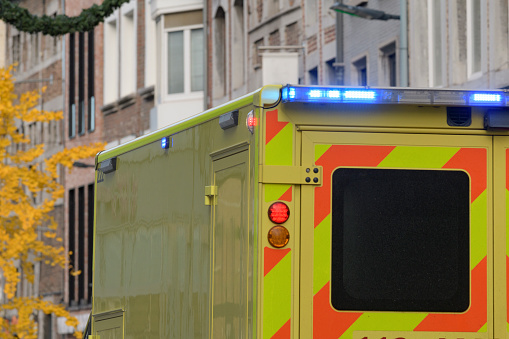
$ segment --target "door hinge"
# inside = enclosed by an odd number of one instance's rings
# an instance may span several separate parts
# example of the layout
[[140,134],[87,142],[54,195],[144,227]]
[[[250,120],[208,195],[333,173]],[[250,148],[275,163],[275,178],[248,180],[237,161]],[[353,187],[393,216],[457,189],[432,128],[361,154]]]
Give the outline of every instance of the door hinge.
[[215,196],[217,196],[217,186],[205,186],[205,205],[214,205],[215,203]]
[[323,168],[320,166],[282,166],[260,165],[259,168],[259,183],[266,183],[290,184],[301,185],[322,185],[322,176]]

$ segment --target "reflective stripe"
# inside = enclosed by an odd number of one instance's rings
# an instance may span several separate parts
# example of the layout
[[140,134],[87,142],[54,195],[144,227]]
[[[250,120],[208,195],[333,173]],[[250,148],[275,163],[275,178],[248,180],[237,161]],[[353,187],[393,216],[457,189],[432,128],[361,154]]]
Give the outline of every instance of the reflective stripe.
[[[427,331],[442,331],[469,332],[486,331],[487,313],[487,272],[486,268],[487,256],[487,151],[483,148],[433,147],[417,146],[397,146],[333,145],[315,145],[316,165],[323,166],[324,182],[322,187],[315,188],[315,216],[313,284],[313,337],[318,338],[351,338],[354,330]],[[461,314],[444,314],[377,312],[356,313],[335,311],[330,304],[330,234],[331,230],[330,209],[332,171],[341,166],[403,168],[444,168],[465,170],[469,174],[471,181],[471,300],[469,311]]]
[[[291,250],[279,250],[265,247],[264,252],[264,265],[268,265],[269,262],[273,263],[277,262],[264,277],[263,304],[263,339],[271,338],[290,320],[291,314]],[[281,253],[285,253],[285,255],[281,257]]]
[[[289,339],[291,335],[292,289],[292,252],[290,247],[283,249],[276,249],[269,247],[264,247],[263,307],[262,318],[263,338]],[[294,126],[290,122],[280,121],[278,109],[265,112],[265,146],[263,163],[267,165],[294,166]],[[276,200],[292,201],[293,195],[292,185],[286,184],[264,184],[264,202],[270,202]]]
[[264,186],[265,198],[265,202],[269,202],[277,200],[283,200],[291,202],[292,200],[292,186],[288,184],[265,184]]

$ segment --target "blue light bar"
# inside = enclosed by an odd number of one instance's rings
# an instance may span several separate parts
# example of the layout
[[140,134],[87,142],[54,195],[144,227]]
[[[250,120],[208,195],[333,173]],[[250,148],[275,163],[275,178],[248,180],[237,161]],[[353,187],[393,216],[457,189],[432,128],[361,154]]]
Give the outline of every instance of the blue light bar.
[[509,91],[476,91],[445,89],[423,89],[401,88],[371,88],[319,87],[315,86],[309,87],[288,85],[282,89],[282,103],[294,102],[309,103],[351,103],[398,104],[396,103],[428,105],[493,106],[509,106]]

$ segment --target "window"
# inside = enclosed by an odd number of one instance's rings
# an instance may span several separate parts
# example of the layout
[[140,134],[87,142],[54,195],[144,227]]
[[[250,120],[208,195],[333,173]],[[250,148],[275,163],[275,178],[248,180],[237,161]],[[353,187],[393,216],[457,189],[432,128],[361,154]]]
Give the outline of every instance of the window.
[[443,46],[442,45],[442,34],[443,36],[442,27],[442,12],[441,8],[442,0],[428,0],[428,35],[429,67],[429,83],[430,87],[443,86],[444,82],[443,80],[442,57]]
[[325,64],[325,71],[327,79],[327,81],[326,79],[328,85],[333,85],[337,84],[337,80],[335,66],[334,68],[335,59],[329,59]]
[[[71,189],[69,192],[68,226],[69,228],[68,236],[69,260],[69,271],[70,273],[76,270],[75,258],[76,246],[75,226],[76,214],[76,198],[75,189]],[[69,273],[68,280],[68,302],[70,306],[76,305],[75,286],[75,281],[76,277]]]
[[120,98],[133,93],[136,91],[136,60],[135,62],[136,54],[136,35],[134,13],[134,6],[129,2],[129,6],[121,8],[122,15],[121,16],[121,24],[120,31],[121,35],[120,48],[121,53],[120,56]]
[[75,104],[75,33],[70,33],[69,36],[69,111],[68,109],[69,115],[69,129],[68,133],[70,138],[74,138],[76,134],[76,130],[75,121],[76,117]]
[[469,308],[470,271],[469,266],[469,225],[470,183],[468,173],[460,171],[347,168],[339,168],[334,171],[332,181],[332,248],[331,303],[336,310],[451,312],[463,312]]
[[78,57],[78,133],[82,136],[85,132],[85,77],[85,36],[84,32],[79,32]]
[[280,46],[281,44],[280,37],[280,33],[279,29],[277,29],[269,34],[269,46]]
[[34,33],[30,35],[30,46],[31,50],[30,59],[30,63],[32,67],[36,66],[38,63],[39,51],[39,35],[38,33]]
[[260,68],[262,63],[260,52],[259,48],[263,46],[264,46],[264,39],[262,38],[256,41],[255,42],[253,48],[253,67],[256,69]]
[[467,5],[467,65],[469,78],[470,77],[481,71],[481,4],[481,0],[468,0]]
[[88,297],[87,299],[88,303],[92,303],[92,292],[93,278],[92,274],[93,268],[93,248],[94,226],[94,200],[95,194],[94,185],[93,183],[88,185],[88,231],[87,235],[88,249],[87,255],[88,259],[87,272],[87,283]]
[[381,75],[380,84],[384,86],[397,86],[396,49],[396,43],[394,42],[385,46],[380,49],[381,63]]
[[290,24],[285,27],[285,36],[286,44],[291,46],[294,45],[299,45],[299,29],[298,24],[299,23],[295,22],[291,24]]
[[118,97],[118,78],[119,74],[118,63],[118,53],[117,28],[117,21],[114,16],[106,21],[104,25],[104,103],[107,104],[115,101]]
[[213,55],[214,65],[213,69],[214,91],[214,98],[222,98],[226,93],[226,66],[227,62],[226,57],[226,36],[225,13],[222,7],[219,7],[214,18],[213,33],[213,49],[214,57]]
[[243,0],[235,0],[233,8],[233,33],[232,56],[232,66],[233,88],[236,89],[240,88],[244,82],[244,52],[245,48],[244,25],[244,11]]
[[308,71],[309,75],[309,84],[312,85],[318,85],[318,68],[316,67]]
[[356,85],[363,86],[367,86],[368,81],[367,72],[367,57],[363,57],[353,63],[353,84]]
[[70,306],[89,305],[92,300],[92,269],[93,247],[93,229],[94,215],[93,211],[94,205],[94,185],[93,183],[86,186],[82,186],[77,189],[73,189],[69,190],[69,232],[68,245],[71,252],[70,259],[70,272],[81,270],[81,274],[74,276],[69,273],[68,280],[68,301]]
[[85,239],[84,235],[85,223],[85,190],[83,186],[78,188],[78,249],[77,253],[78,259],[78,264],[77,269],[83,272],[77,276],[78,280],[78,300],[80,304],[84,304],[85,300],[85,285],[84,287],[85,279]]
[[156,37],[155,23],[151,17],[151,13],[148,9],[150,8],[150,0],[145,0],[145,46],[144,50],[145,56],[145,72],[144,86],[147,87],[155,85],[156,71],[156,42],[155,35]]
[[135,93],[136,89],[136,47],[137,43],[136,28],[136,1],[132,0],[124,4],[109,17],[105,19],[104,30],[104,97],[104,104],[108,105],[125,96]]
[[203,91],[204,83],[204,48],[202,14],[201,10],[181,13],[167,14],[164,20],[165,34],[166,68],[166,75],[165,90],[167,95],[188,94],[194,92],[199,92]]
[[[167,62],[168,72],[167,82],[168,94],[172,94],[194,92],[203,90],[203,28],[190,29],[168,32],[167,35],[168,57]],[[188,54],[190,57],[185,58]]]
[[95,129],[95,96],[94,92],[95,84],[95,60],[94,49],[94,29],[88,32],[88,94],[88,117],[89,115],[88,124],[88,130],[92,133]]
[[20,56],[20,52],[21,38],[20,34],[19,34],[12,36],[12,57],[13,63],[17,63],[19,64],[21,60]]

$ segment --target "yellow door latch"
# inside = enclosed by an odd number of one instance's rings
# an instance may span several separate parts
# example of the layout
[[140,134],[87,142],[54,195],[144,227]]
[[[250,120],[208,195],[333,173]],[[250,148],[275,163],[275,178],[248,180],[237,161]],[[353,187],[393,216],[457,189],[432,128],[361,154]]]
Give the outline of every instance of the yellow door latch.
[[215,196],[217,196],[217,186],[206,186],[205,189],[205,205],[213,205],[215,204],[214,199]]

